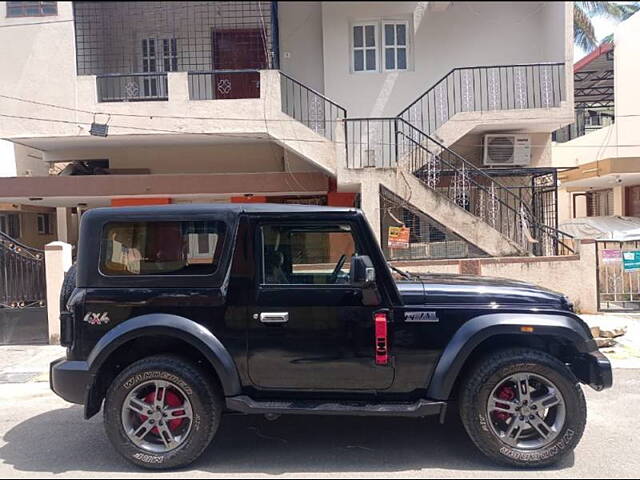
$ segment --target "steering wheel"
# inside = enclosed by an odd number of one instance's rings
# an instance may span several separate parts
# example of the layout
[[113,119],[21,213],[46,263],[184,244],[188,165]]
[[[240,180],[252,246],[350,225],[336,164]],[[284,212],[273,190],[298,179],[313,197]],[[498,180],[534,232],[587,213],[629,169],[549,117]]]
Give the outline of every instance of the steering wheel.
[[330,277],[329,278],[329,283],[333,284],[337,282],[340,272],[346,261],[347,257],[344,253],[339,259]]

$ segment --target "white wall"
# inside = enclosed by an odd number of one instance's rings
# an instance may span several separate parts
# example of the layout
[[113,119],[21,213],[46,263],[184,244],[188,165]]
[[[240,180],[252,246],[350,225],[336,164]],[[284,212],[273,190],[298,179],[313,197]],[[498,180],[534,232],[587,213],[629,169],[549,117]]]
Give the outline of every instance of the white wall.
[[322,11],[321,2],[278,2],[280,43],[280,69],[306,85],[320,92],[324,92],[323,57],[323,50]]
[[[75,96],[75,51],[74,44],[72,2],[58,2],[58,16],[11,18],[6,18],[6,2],[0,2],[0,56],[3,66],[0,70],[0,89],[4,95],[14,96],[57,104],[71,105]],[[3,113],[13,114],[21,112],[26,105],[4,99],[0,103]],[[60,117],[69,117],[68,112],[53,112]]]
[[9,177],[16,176],[16,165],[14,149],[14,144],[11,142],[0,140],[0,177]]
[[[567,9],[564,2],[452,2],[447,10],[435,12],[424,7],[430,2],[323,2],[323,19],[324,81],[326,94],[349,110],[350,116],[378,116],[395,115],[435,82],[455,67],[556,61],[563,62],[568,58],[565,23]],[[350,27],[353,22],[376,19],[392,19],[409,20],[413,28],[413,66],[410,71],[397,73],[350,73]]]

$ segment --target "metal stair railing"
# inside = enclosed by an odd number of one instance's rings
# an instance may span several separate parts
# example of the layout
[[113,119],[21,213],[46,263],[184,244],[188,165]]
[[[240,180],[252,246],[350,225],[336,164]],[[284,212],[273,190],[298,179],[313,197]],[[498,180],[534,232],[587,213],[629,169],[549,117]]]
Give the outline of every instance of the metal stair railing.
[[398,158],[405,168],[430,188],[488,224],[525,250],[534,255],[552,255],[574,253],[571,236],[539,222],[525,203],[508,188],[464,158],[403,119],[398,119],[396,141]]
[[346,118],[347,113],[345,108],[331,100],[327,97],[280,71],[281,101],[282,112],[302,123],[316,133],[332,141],[336,141],[335,132],[337,124]]

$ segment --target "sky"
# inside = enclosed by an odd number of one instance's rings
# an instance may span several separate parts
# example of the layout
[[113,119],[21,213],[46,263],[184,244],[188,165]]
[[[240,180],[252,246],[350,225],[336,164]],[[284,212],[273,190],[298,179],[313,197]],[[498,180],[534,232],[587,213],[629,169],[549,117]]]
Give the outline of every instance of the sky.
[[[598,17],[594,17],[592,20],[595,30],[598,41],[600,41],[605,37],[610,34],[614,32],[618,22],[606,18]],[[578,61],[586,55],[586,52],[581,49],[577,46],[575,46],[574,51],[574,61]],[[617,2],[623,4],[633,2]]]

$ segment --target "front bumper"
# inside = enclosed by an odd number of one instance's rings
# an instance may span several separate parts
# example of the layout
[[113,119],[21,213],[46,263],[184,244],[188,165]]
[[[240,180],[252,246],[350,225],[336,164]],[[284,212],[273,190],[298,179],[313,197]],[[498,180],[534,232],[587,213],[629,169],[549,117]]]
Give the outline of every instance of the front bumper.
[[71,403],[82,404],[86,403],[87,393],[93,383],[94,375],[89,371],[87,362],[79,361],[68,361],[64,357],[55,361],[50,364],[50,387],[55,393],[66,401]]
[[571,364],[572,371],[581,382],[587,384],[595,390],[600,391],[612,387],[613,383],[611,363],[603,354],[596,350],[592,352],[580,354]]

